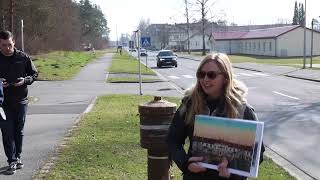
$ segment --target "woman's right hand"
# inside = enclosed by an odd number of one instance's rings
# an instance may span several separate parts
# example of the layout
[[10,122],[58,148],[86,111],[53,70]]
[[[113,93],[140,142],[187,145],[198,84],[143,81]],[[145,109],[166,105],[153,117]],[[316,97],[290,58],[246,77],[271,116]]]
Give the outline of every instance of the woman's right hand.
[[202,157],[190,157],[188,161],[188,169],[189,171],[194,173],[205,172],[207,169],[205,167],[201,166],[199,162],[202,162],[204,158]]

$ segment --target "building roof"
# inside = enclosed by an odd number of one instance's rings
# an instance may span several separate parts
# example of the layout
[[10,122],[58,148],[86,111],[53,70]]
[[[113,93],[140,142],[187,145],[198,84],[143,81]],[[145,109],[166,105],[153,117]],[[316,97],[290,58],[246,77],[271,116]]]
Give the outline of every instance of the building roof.
[[253,30],[241,31],[227,31],[213,32],[212,35],[215,40],[223,40],[242,39],[256,39],[273,38],[277,37],[301,26],[297,25],[291,25],[289,26],[277,27],[271,28],[257,29]]

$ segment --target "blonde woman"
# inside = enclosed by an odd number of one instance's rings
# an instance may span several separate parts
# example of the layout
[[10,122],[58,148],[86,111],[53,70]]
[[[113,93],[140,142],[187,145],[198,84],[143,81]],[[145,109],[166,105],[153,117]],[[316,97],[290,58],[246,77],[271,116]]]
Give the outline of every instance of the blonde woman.
[[[169,132],[168,139],[170,159],[174,161],[183,173],[183,180],[199,180],[206,179],[210,180],[219,179],[247,179],[243,177],[232,174],[230,174],[227,168],[228,162],[225,158],[218,166],[218,170],[210,170],[203,167],[198,163],[203,161],[203,157],[196,157],[192,156],[192,147],[191,145],[186,153],[183,147],[187,137],[192,145],[193,127],[195,115],[202,114],[216,116],[252,120],[257,120],[257,118],[252,107],[248,105],[245,97],[247,92],[245,85],[234,79],[231,63],[227,55],[219,53],[217,54],[211,54],[205,57],[200,64],[196,72],[197,80],[196,84],[191,89],[187,91],[184,98],[173,119]],[[260,156],[260,163],[263,159],[263,153]],[[264,150],[264,147],[262,146],[261,154]]]

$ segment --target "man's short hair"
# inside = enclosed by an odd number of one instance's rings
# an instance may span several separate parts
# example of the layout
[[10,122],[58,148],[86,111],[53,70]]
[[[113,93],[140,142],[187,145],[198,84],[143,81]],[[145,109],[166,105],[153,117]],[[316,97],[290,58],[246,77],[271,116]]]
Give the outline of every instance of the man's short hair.
[[0,39],[7,40],[11,38],[13,38],[13,36],[11,32],[9,31],[1,31],[0,34]]

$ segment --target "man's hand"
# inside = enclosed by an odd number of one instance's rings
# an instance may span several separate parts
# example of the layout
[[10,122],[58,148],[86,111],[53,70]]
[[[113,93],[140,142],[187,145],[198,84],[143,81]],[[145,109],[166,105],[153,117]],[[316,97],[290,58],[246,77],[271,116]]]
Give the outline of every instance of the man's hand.
[[188,164],[188,169],[189,171],[194,173],[205,172],[207,169],[199,164],[199,162],[203,161],[203,157],[190,157],[188,161],[189,165]]
[[229,178],[231,174],[230,173],[227,168],[228,164],[228,162],[227,158],[223,157],[221,162],[218,166],[219,176],[226,178]]
[[0,115],[4,121],[5,119],[6,121],[6,116],[2,107],[0,107]]
[[25,78],[21,77],[19,78],[18,78],[16,83],[13,85],[16,87],[18,87],[24,84],[25,82]]
[[5,88],[9,86],[9,83],[5,81],[7,80],[3,78],[0,78],[0,81],[2,81],[2,86]]

